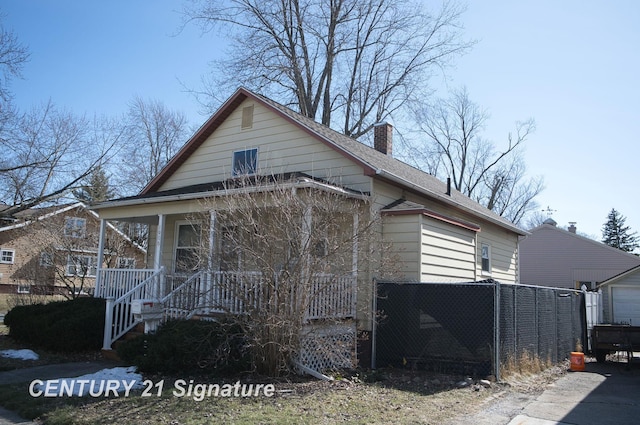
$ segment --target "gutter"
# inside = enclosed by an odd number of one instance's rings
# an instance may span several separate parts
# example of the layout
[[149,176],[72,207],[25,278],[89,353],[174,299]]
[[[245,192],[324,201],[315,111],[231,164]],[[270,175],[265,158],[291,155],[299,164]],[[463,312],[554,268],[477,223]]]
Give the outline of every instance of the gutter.
[[272,185],[256,186],[203,192],[189,193],[175,195],[133,199],[109,201],[91,206],[91,209],[96,210],[127,206],[132,206],[144,204],[152,204],[191,200],[214,197],[227,196],[237,194],[268,192],[272,189],[278,187],[284,189],[302,188],[317,189],[330,192],[350,198],[361,200],[367,200],[371,197],[364,193],[351,192],[345,189],[305,178],[302,178],[295,182]]

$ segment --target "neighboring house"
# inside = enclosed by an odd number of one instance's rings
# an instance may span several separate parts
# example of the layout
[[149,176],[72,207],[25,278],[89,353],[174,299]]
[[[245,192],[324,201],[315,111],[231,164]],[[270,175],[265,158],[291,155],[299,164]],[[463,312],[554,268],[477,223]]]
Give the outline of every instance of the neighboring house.
[[[45,295],[84,295],[93,293],[98,265],[98,239],[100,222],[96,213],[88,209],[86,205],[80,202],[68,205],[42,208],[34,208],[18,213],[10,220],[5,220],[0,226],[0,292]],[[132,268],[145,263],[145,251],[133,243],[114,227],[110,225],[108,229],[107,255],[103,256],[104,265]]]
[[557,227],[555,221],[549,219],[540,226],[530,231],[530,235],[520,241],[520,283],[527,284],[574,289],[579,289],[584,285],[591,290],[595,289],[597,284],[640,264],[640,257],[609,246],[578,234],[574,225],[570,226],[569,231]]
[[[345,204],[366,201],[367,209],[354,223],[371,216],[381,216],[380,232],[383,241],[392,243],[390,255],[398,258],[399,280],[415,282],[453,282],[482,280],[491,278],[504,282],[517,282],[519,257],[518,238],[527,234],[507,220],[488,210],[434,177],[392,157],[392,126],[384,123],[374,127],[374,148],[338,133],[271,100],[242,88],[234,93],[210,119],[202,126],[158,175],[137,196],[101,203],[93,207],[103,220],[125,220],[150,224],[148,282],[181,273],[181,259],[193,252],[193,227],[188,220],[189,216],[204,210],[209,211],[208,234],[196,236],[211,241],[210,275],[206,277],[196,271],[193,285],[211,285],[232,279],[224,264],[229,247],[224,242],[226,229],[234,225],[223,212],[225,205],[221,200],[235,191],[258,190],[245,183],[234,186],[234,181],[250,175],[257,180],[279,179],[293,189],[341,193]],[[374,278],[385,278],[366,269],[366,255],[354,240],[353,272],[334,287],[345,297],[326,296],[323,302],[332,303],[333,316],[357,322],[358,332],[371,331]],[[120,290],[113,282],[121,282],[126,272],[101,270],[97,296],[112,297],[125,304],[124,294],[134,292],[133,285]],[[105,349],[134,323],[109,325],[111,318],[107,317],[108,336],[105,340]],[[174,293],[157,287],[139,293],[152,293],[170,303]],[[246,276],[255,276],[255,271],[246,265]],[[203,204],[202,199],[213,199],[213,203]],[[323,319],[323,314],[315,314],[312,319]],[[269,185],[260,187],[261,192],[270,190]],[[184,309],[184,317],[194,315]]]
[[602,282],[597,288],[602,290],[603,308],[603,323],[626,324],[636,326],[640,326],[640,264]]

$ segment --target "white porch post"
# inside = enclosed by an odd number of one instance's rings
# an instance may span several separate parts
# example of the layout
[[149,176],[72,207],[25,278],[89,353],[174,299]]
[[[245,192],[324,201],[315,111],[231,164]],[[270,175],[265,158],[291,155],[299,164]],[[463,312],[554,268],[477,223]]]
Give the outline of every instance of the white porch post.
[[358,242],[358,238],[359,216],[357,212],[353,214],[353,232],[352,261],[352,283],[353,287],[351,289],[353,298],[351,302],[351,309],[350,314],[355,318],[356,311],[357,297],[357,286],[358,264],[358,250],[359,246]]
[[[310,269],[311,263],[312,248],[311,246],[312,242],[311,238],[312,232],[312,207],[306,204],[302,219],[301,252],[303,256],[302,261],[303,261],[302,276],[302,288],[296,288],[294,301],[296,309],[304,309],[301,313],[305,322],[307,321],[309,313],[309,304],[315,296],[314,291],[314,284]],[[301,305],[302,300],[306,302],[306,305]]]
[[103,288],[103,279],[102,272],[104,257],[104,247],[106,231],[106,220],[102,219],[100,221],[100,226],[98,248],[97,269],[95,287],[94,293],[94,297],[102,297],[107,294],[105,294],[105,288]]
[[[156,272],[159,271],[162,266],[162,253],[164,242],[164,240],[166,217],[164,214],[158,214],[158,222],[156,234],[156,239],[154,257],[154,269]],[[160,298],[162,296],[162,292],[161,283],[162,279],[158,279],[155,286],[154,295],[156,298]]]
[[210,211],[209,243],[208,268],[208,272],[206,275],[206,293],[205,298],[207,311],[217,305],[219,300],[216,294],[217,290],[216,285],[215,273],[216,267],[215,261],[216,241],[216,235],[217,213],[214,209]]
[[359,216],[357,212],[353,214],[353,236],[352,259],[352,276],[355,277],[357,276],[358,266],[358,236]]

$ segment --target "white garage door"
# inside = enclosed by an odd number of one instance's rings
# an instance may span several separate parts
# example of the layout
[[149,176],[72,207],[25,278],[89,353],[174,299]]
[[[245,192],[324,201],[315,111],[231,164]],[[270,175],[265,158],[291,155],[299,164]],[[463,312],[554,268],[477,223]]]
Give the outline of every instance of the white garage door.
[[613,319],[614,323],[626,323],[637,326],[640,326],[640,288],[634,287],[612,287],[613,309]]

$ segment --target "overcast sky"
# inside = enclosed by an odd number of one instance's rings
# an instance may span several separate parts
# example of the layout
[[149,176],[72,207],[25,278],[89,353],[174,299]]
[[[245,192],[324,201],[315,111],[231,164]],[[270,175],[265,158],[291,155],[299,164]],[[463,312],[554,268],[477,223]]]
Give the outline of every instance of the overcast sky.
[[[542,207],[554,210],[552,217],[563,227],[575,220],[580,231],[600,239],[602,227],[611,208],[615,208],[627,217],[627,225],[640,232],[640,197],[636,188],[640,153],[640,89],[638,81],[640,74],[640,1],[491,1],[471,1],[463,18],[466,37],[479,40],[471,52],[458,60],[456,69],[450,71],[447,78],[432,81],[445,94],[448,88],[467,87],[471,99],[488,110],[491,116],[485,136],[498,144],[503,143],[517,120],[536,119],[537,130],[528,141],[525,157],[530,175],[544,175],[546,190],[537,198]],[[210,34],[202,35],[192,26],[178,33],[180,0],[112,0],[107,2],[72,0],[0,0],[5,23],[30,49],[31,59],[24,68],[24,79],[13,82],[12,87],[17,105],[23,109],[49,100],[76,113],[117,115],[125,112],[133,95],[160,100],[172,109],[183,111],[195,127],[206,121],[199,106],[184,87],[199,89],[201,76],[209,69],[208,62],[225,50],[225,43]]]

